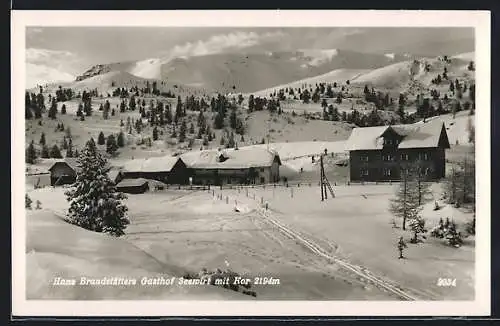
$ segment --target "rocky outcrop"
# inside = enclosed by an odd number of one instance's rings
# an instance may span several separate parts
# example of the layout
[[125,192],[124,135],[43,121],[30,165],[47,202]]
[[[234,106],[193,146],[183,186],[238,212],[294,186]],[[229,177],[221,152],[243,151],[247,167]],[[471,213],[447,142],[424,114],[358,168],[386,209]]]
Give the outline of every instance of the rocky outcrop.
[[86,71],[81,75],[76,77],[76,81],[80,81],[97,75],[104,74],[111,71],[111,67],[108,65],[103,65],[99,64],[92,67]]

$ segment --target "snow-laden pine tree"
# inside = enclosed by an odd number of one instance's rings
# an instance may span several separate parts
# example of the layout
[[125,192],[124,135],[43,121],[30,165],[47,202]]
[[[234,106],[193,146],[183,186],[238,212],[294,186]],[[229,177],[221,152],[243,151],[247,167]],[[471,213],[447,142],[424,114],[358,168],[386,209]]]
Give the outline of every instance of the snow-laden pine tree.
[[406,231],[406,224],[407,220],[416,219],[421,209],[419,204],[418,185],[413,177],[410,169],[401,168],[401,177],[399,188],[395,195],[395,198],[391,199],[390,208],[391,213],[395,216],[403,219],[402,225],[402,229]]
[[70,204],[67,216],[67,220],[71,223],[93,231],[107,233],[116,236],[120,236],[124,234],[124,230],[129,223],[126,213],[128,209],[121,201],[127,198],[123,193],[117,192],[114,182],[107,176],[110,169],[105,158],[97,151],[95,143],[92,139],[88,141],[78,157],[77,162],[81,170],[78,174],[76,181],[73,187],[65,193]]
[[411,230],[413,234],[413,238],[409,241],[412,243],[419,243],[418,234],[427,232],[426,231],[425,226],[425,221],[421,216],[417,215],[416,217],[410,220],[409,221],[409,225]]

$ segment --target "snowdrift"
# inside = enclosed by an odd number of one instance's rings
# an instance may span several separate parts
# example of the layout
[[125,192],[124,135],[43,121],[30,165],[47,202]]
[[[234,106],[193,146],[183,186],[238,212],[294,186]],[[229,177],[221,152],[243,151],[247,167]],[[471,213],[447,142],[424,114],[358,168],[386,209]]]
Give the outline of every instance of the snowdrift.
[[[153,278],[157,277],[170,278],[175,276],[177,281],[184,274],[182,270],[159,261],[123,239],[110,237],[104,234],[92,232],[67,223],[50,211],[42,210],[40,211],[28,211],[27,218],[26,266],[27,279],[26,283],[27,299],[99,300],[106,299],[173,299],[221,300],[235,298],[249,298],[237,293],[210,286],[191,286],[165,285],[153,286],[141,285],[141,278],[146,277]],[[122,286],[107,286],[79,285],[81,277],[96,279],[101,279],[105,277],[122,277],[128,279],[136,279],[136,285]],[[56,277],[77,279],[75,286],[52,285]]]

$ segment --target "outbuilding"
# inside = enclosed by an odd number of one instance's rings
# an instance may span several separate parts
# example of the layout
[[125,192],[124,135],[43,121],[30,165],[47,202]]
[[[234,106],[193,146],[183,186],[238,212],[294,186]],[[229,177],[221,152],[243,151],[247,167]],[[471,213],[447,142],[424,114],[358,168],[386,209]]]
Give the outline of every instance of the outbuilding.
[[152,157],[144,159],[136,159],[128,161],[123,167],[121,171],[123,178],[129,179],[142,178],[159,181],[163,183],[174,184],[187,184],[190,176],[186,165],[180,157],[166,156],[160,157]]
[[76,177],[80,170],[76,158],[66,158],[63,160],[57,161],[49,168],[50,174],[50,182],[51,186],[54,186],[68,184],[72,184],[76,181]]
[[117,190],[121,192],[132,194],[139,194],[144,193],[149,190],[149,185],[148,180],[141,178],[137,178],[133,179],[124,179],[116,185]]

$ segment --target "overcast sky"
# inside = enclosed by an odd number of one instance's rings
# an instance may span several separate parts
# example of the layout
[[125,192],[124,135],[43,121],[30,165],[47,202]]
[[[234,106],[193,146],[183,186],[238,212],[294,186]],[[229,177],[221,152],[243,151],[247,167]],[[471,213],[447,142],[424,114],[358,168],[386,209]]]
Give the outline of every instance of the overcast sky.
[[455,54],[474,51],[473,29],[459,28],[286,28],[215,28],[129,27],[29,27],[26,32],[27,62],[45,65],[74,74],[80,73],[94,64],[126,61],[150,58],[200,55],[232,51],[248,52],[261,51],[295,50],[305,48],[332,48],[381,53],[409,53],[423,55]]

